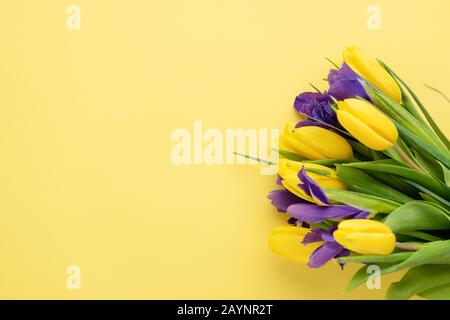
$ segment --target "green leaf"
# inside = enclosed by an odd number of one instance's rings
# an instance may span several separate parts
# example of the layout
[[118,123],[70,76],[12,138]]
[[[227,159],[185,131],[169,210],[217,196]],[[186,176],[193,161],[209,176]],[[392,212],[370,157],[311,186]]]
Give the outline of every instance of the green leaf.
[[[444,240],[444,239],[435,236],[424,232],[418,231],[403,231],[398,234],[411,237],[422,240],[433,242],[433,241],[437,241]],[[400,240],[398,239],[397,239],[398,241]]]
[[[353,276],[352,278],[347,285],[344,292],[348,292],[354,289],[367,281],[370,275],[372,275],[367,272],[368,267],[370,267],[370,265],[365,265],[359,269]],[[396,264],[397,263],[377,263],[377,266],[380,267],[381,271],[390,267]]]
[[445,284],[447,285],[438,286],[419,293],[417,295],[426,299],[435,300],[449,300],[450,298],[450,284]]
[[[446,240],[444,241],[439,241],[428,243],[421,249],[413,253],[409,258],[402,262],[391,264],[379,264],[381,271],[380,271],[382,275],[399,271],[404,269],[417,267],[417,266],[429,264],[450,264],[450,240]],[[363,269],[360,269],[351,280],[346,289],[348,291],[357,287],[365,282],[369,276]]]
[[276,150],[277,151],[278,151],[281,156],[287,159],[295,161],[301,161],[306,160],[306,158],[299,155],[295,153],[288,151],[280,149]]
[[400,177],[389,174],[379,172],[371,171],[367,171],[367,173],[375,178],[380,181],[386,184],[411,197],[415,199],[419,198],[419,194],[417,190],[413,187],[407,183]]
[[354,160],[336,159],[323,159],[319,160],[304,160],[301,162],[306,163],[312,163],[321,165],[326,166],[334,166],[335,164],[342,163],[350,163],[356,161]]
[[403,261],[410,257],[414,252],[400,252],[398,253],[394,253],[390,255],[385,256],[379,255],[353,255],[345,257],[337,258],[338,263],[398,263]]
[[429,175],[424,174],[403,166],[395,165],[387,163],[384,159],[380,161],[364,162],[359,162],[344,164],[344,166],[348,166],[365,170],[369,170],[374,171],[388,173],[402,177],[417,183],[425,187],[431,191],[445,198],[450,198],[450,189],[444,184],[438,180]]
[[[432,199],[434,200],[432,202],[439,204],[447,208],[450,208],[450,202],[449,202],[443,198],[426,188],[416,183],[411,181],[405,180],[408,183],[424,193]],[[428,199],[423,199],[426,200]]]
[[434,157],[445,165],[450,168],[450,157],[448,149],[440,149],[430,144],[423,140],[407,129],[402,126],[398,123],[394,121],[394,122],[397,127],[399,132],[404,136],[415,143],[415,144],[419,146],[432,156]]
[[411,114],[403,107],[380,91],[370,83],[366,82],[362,84],[374,104],[383,112],[389,116],[392,120],[406,128],[417,136],[429,143],[437,146],[439,144],[433,139],[434,133],[421,122],[417,119]]
[[356,191],[386,198],[402,203],[405,203],[414,199],[379,181],[362,171],[348,166],[336,165],[337,171],[337,175],[339,179]]
[[443,173],[443,177],[445,182],[448,187],[450,187],[450,170],[441,163],[438,164],[442,167],[441,168]]
[[432,86],[425,83],[424,84],[425,86],[433,91],[437,93],[449,103],[450,103],[450,98],[446,96],[443,92],[436,88]]
[[444,212],[435,206],[423,201],[413,201],[405,204],[390,213],[385,220],[384,223],[390,227],[394,233],[404,232],[405,231],[428,230],[439,230],[450,229],[450,217]]
[[[363,158],[360,160],[372,160],[373,158],[373,150],[362,144],[356,141],[352,140],[348,139],[350,140],[347,140],[351,146],[355,154],[361,158]],[[376,150],[375,153],[378,153]]]
[[[387,293],[386,298],[392,300],[406,300],[416,295],[420,295],[423,291],[425,295],[430,295],[434,289],[439,288],[443,286],[450,285],[450,265],[436,265],[428,264],[426,265],[422,265],[411,269],[404,275],[400,281],[391,284]],[[441,298],[450,299],[450,295]]]
[[[443,181],[442,164],[441,164],[433,157],[432,157],[427,153],[422,150],[422,151],[414,149],[412,149],[413,155],[413,157],[417,164],[423,169],[437,179]],[[418,148],[416,149],[420,149],[422,148]]]
[[328,198],[331,200],[356,207],[367,210],[374,213],[390,213],[401,205],[401,203],[375,196],[352,191],[336,189],[323,189]]
[[436,134],[440,139],[446,146],[448,148],[450,148],[450,142],[445,135],[440,129],[438,125],[435,122],[425,107],[409,86],[387,65],[383,62],[381,62],[382,64],[389,73],[403,85],[413,98],[418,106],[433,129]]

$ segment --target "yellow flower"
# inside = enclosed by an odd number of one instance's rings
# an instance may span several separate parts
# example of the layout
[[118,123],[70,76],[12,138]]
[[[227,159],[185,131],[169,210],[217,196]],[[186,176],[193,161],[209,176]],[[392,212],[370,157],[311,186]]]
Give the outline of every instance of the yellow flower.
[[398,137],[398,133],[397,129],[390,119],[370,103],[364,100],[352,98],[337,102],[338,108],[337,117],[341,125],[360,142],[372,149],[380,151],[386,150],[394,146]]
[[346,248],[354,252],[362,254],[375,255],[388,255],[394,251],[396,239],[394,234],[388,226],[378,221],[365,219],[354,219],[352,220],[346,220],[339,223],[338,228],[333,235],[337,242]]
[[310,229],[292,226],[282,226],[274,229],[269,237],[268,245],[271,250],[277,254],[287,259],[297,262],[305,264],[308,262],[310,256],[323,242],[312,243],[305,245],[301,243],[306,234],[310,231]]
[[321,201],[308,195],[298,186],[301,182],[298,176],[298,172],[304,167],[307,168],[322,170],[329,173],[328,175],[324,175],[308,171],[306,174],[318,184],[322,188],[342,189],[346,189],[346,186],[338,179],[335,171],[327,167],[321,165],[309,163],[304,163],[286,159],[279,159],[278,172],[282,180],[282,184],[287,190],[301,198],[319,205],[324,205]]
[[389,73],[385,70],[375,58],[368,55],[357,46],[350,46],[343,53],[343,58],[346,64],[354,71],[363,78],[367,80],[392,99],[397,102],[401,102],[402,95],[399,86]]
[[349,143],[341,136],[329,130],[315,126],[308,126],[297,128],[295,128],[295,123],[290,122],[286,124],[284,131],[281,135],[279,143],[280,149],[298,154],[311,160],[332,159],[352,159],[353,157],[352,149]]

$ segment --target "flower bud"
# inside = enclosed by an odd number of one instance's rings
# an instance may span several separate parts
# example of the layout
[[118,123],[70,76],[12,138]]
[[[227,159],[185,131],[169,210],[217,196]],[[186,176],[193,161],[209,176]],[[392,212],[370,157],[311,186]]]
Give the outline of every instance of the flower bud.
[[386,95],[398,103],[401,101],[402,97],[401,91],[398,85],[394,79],[380,64],[376,59],[368,55],[357,46],[350,46],[343,53],[343,58],[346,64],[356,73],[371,83]]
[[389,149],[395,145],[398,137],[398,133],[397,129],[390,119],[370,103],[364,100],[352,98],[337,102],[338,107],[337,116],[340,123],[346,130],[362,143],[373,150],[381,151]]
[[353,159],[353,154],[352,149],[349,143],[344,138],[330,130],[325,129],[317,126],[306,126],[298,128],[295,128],[294,123],[288,123],[285,127],[284,131],[280,137],[279,145],[280,149],[298,154],[311,160],[334,159]]
[[337,177],[335,170],[329,168],[321,165],[308,163],[304,163],[286,159],[279,159],[279,166],[278,173],[281,178],[281,182],[284,187],[292,193],[301,198],[320,205],[327,204],[328,199],[321,197],[319,193],[313,194],[308,194],[305,192],[306,188],[301,188],[298,184],[306,184],[308,188],[310,183],[307,181],[300,181],[299,173],[303,168],[308,169],[316,169],[321,170],[328,175],[315,173],[309,171],[306,173],[309,178],[313,180],[312,183],[317,184],[317,188],[347,189],[346,187]]
[[337,230],[332,234],[337,242],[346,248],[357,253],[371,255],[388,255],[394,251],[396,240],[395,235],[389,227],[381,222],[373,220],[363,219],[351,219],[340,222]]

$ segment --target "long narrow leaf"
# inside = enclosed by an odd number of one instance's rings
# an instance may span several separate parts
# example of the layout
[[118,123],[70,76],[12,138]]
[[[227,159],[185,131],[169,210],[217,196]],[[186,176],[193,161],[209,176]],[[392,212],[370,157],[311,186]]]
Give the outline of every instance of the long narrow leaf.
[[450,142],[445,135],[440,129],[438,125],[435,122],[425,107],[409,86],[392,70],[389,66],[382,62],[383,65],[387,70],[392,75],[406,88],[410,95],[411,95],[422,112],[430,125],[433,129],[436,134],[440,139],[446,146],[448,148],[450,148]]

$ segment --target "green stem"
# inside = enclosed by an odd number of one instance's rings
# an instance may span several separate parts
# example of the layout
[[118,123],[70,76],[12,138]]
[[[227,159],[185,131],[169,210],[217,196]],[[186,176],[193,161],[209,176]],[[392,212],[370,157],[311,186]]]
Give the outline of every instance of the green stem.
[[409,243],[404,243],[396,242],[396,243],[395,247],[398,249],[410,251],[417,251],[424,247],[422,246],[424,245]]
[[394,144],[394,149],[402,159],[403,161],[404,159],[405,163],[413,169],[421,173],[425,173],[424,170],[417,165],[403,150],[398,144]]

